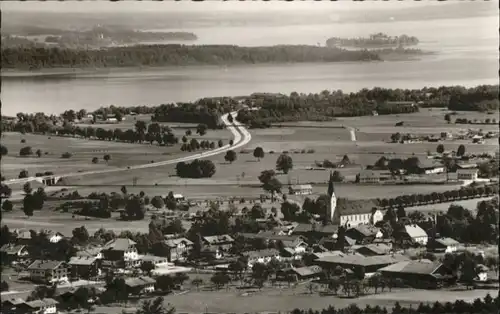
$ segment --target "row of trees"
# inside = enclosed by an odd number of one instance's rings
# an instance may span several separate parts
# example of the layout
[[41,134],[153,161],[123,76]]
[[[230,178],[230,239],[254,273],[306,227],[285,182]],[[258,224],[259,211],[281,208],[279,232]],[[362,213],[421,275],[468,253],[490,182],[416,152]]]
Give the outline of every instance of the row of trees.
[[498,185],[471,185],[463,188],[441,192],[433,192],[429,194],[421,194],[403,195],[393,198],[385,199],[387,198],[377,199],[378,205],[383,208],[406,207],[455,201],[498,194]]
[[194,159],[191,163],[187,162],[180,162],[176,164],[176,173],[178,177],[185,178],[210,178],[215,174],[216,170],[215,164],[209,160],[204,160]]
[[353,51],[337,48],[301,45],[286,45],[263,47],[243,47],[228,45],[205,45],[201,46],[169,44],[170,45],[146,45],[115,47],[98,50],[80,50],[46,47],[15,47],[2,49],[2,55],[1,64],[3,68],[32,69],[54,68],[111,67],[154,66],[178,66],[182,65],[225,64],[283,63],[298,62],[332,62],[381,60],[377,54],[367,51]]

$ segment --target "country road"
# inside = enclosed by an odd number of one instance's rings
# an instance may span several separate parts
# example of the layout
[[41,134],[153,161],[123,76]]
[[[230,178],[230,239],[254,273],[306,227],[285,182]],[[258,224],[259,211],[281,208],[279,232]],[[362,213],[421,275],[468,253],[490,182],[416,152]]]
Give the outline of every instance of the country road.
[[[18,179],[7,180],[2,183],[7,185],[16,184],[23,184],[31,181],[43,179],[51,179],[55,177],[61,178],[85,176],[86,175],[105,174],[123,171],[150,168],[173,164],[180,162],[185,162],[197,159],[201,159],[223,153],[229,150],[238,148],[243,146],[250,142],[251,138],[251,134],[247,131],[245,127],[240,124],[230,123],[227,119],[229,114],[225,114],[220,118],[226,127],[234,136],[233,145],[228,144],[216,149],[206,152],[199,153],[189,156],[147,164],[125,167],[101,170],[82,172],[77,172],[40,177],[33,177]],[[234,122],[238,112],[231,112]]]

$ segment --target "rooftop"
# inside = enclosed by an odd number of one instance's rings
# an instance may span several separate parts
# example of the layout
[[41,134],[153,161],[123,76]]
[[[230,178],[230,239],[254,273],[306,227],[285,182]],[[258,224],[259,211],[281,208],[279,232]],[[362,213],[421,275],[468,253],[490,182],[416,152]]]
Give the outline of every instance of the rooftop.
[[412,238],[417,238],[426,237],[428,236],[426,232],[422,228],[415,224],[413,225],[406,225],[405,228],[406,233]]
[[402,261],[385,267],[380,269],[379,271],[384,272],[400,273],[415,274],[424,274],[431,275],[443,264],[439,262],[433,262],[429,260],[423,259],[416,261]]
[[0,252],[1,252],[8,255],[14,255],[19,253],[22,249],[26,247],[25,245],[21,245],[5,244],[0,248]]
[[112,240],[108,242],[104,245],[103,250],[124,251],[126,251],[136,244],[137,243],[127,238],[118,238]]
[[380,230],[380,229],[371,225],[363,224],[361,224],[354,227],[347,230],[347,231],[351,230],[355,230],[362,234],[362,235],[367,237],[371,236],[375,236]]
[[142,277],[134,277],[126,278],[125,280],[125,284],[130,287],[137,287],[144,286],[152,284],[154,284],[157,282],[153,278],[145,276],[140,276]]
[[292,268],[292,270],[296,273],[301,276],[308,276],[322,273],[322,269],[320,266],[314,265],[313,266],[309,266],[297,268]]
[[272,257],[279,255],[279,251],[276,249],[262,249],[264,250],[250,251],[244,252],[241,254],[250,258]]
[[193,242],[188,239],[184,238],[178,238],[176,239],[168,239],[164,241],[167,246],[172,247],[177,247],[179,244],[184,243],[184,245],[193,245]]
[[336,225],[328,225],[316,224],[304,223],[300,223],[293,229],[292,233],[299,233],[312,232],[312,231],[320,233],[324,233],[333,234],[337,232],[338,230],[338,226]]
[[234,239],[230,236],[226,234],[225,235],[207,236],[206,236],[202,238],[210,244],[216,244],[228,242],[234,242]]
[[71,257],[70,261],[67,263],[70,265],[83,265],[81,266],[88,265],[92,265],[97,259],[96,257],[86,256],[73,256],[75,257]]
[[343,198],[339,198],[337,201],[337,206],[335,212],[339,212],[341,216],[342,215],[363,214],[372,213],[375,207],[377,208],[375,201],[371,200],[351,200]]
[[35,260],[32,264],[28,266],[28,270],[52,270],[57,268],[63,264],[63,262],[62,261],[48,260]]
[[25,302],[25,304],[32,308],[39,308],[49,306],[56,305],[59,303],[55,300],[50,298],[45,298],[41,300],[36,300],[28,302]]
[[451,238],[445,237],[443,238],[439,238],[434,241],[444,246],[455,246],[460,245],[460,242],[457,241]]
[[354,255],[334,256],[326,256],[318,259],[317,261],[320,262],[349,265],[358,266],[369,266],[380,265],[393,264],[401,261],[408,260],[408,258],[402,255],[398,255],[396,254],[392,255],[372,256],[365,257],[358,254]]
[[308,190],[312,189],[312,185],[308,184],[304,184],[306,185],[295,185],[291,186],[291,189],[296,190]]

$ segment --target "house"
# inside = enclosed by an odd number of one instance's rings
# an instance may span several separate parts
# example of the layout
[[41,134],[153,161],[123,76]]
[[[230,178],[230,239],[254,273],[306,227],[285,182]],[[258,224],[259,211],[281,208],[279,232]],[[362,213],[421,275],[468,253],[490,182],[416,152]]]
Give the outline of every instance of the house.
[[313,263],[320,266],[324,269],[334,270],[338,266],[356,272],[364,269],[366,276],[370,276],[382,268],[402,261],[409,260],[406,256],[394,254],[390,255],[374,256],[360,256],[360,254],[345,254],[347,255],[331,256],[325,256],[313,261]]
[[390,254],[392,250],[392,246],[388,244],[380,243],[372,243],[366,245],[360,246],[354,249],[356,252],[364,256],[378,256]]
[[440,238],[429,241],[427,246],[429,251],[443,253],[451,253],[457,251],[458,248],[460,244],[461,243],[451,238]]
[[100,247],[96,247],[94,248],[89,248],[85,250],[79,251],[76,254],[76,256],[87,257],[94,257],[98,259],[102,259],[103,257],[103,255],[101,251],[103,249]]
[[488,274],[489,268],[482,264],[479,264],[477,267],[476,271],[477,273],[475,280],[480,282],[484,282],[488,281]]
[[66,263],[60,261],[48,260],[36,260],[28,266],[27,271],[29,272],[29,276],[32,281],[39,282],[48,282],[50,283],[64,281],[68,281],[68,268]]
[[126,278],[125,280],[125,284],[127,288],[127,293],[135,295],[139,295],[147,293],[151,293],[155,291],[155,288],[156,280],[150,277],[144,276],[139,276],[141,277]]
[[82,278],[87,280],[96,278],[101,274],[100,265],[100,260],[95,257],[83,256],[75,256],[70,258],[68,264],[70,268],[70,278],[78,279]]
[[169,248],[168,259],[171,263],[172,262],[176,260],[184,260],[190,253],[193,247],[193,242],[185,238],[179,238],[175,239],[166,239],[164,242],[167,246]]
[[45,298],[40,300],[35,300],[28,302],[24,302],[16,306],[17,312],[18,313],[48,314],[53,314],[57,313],[57,306],[58,302],[56,300],[49,298]]
[[138,258],[141,262],[142,263],[149,262],[156,268],[161,268],[171,266],[171,263],[169,263],[168,257],[161,257],[153,255],[142,255]]
[[273,259],[277,260],[281,259],[279,251],[276,249],[265,249],[263,250],[251,251],[243,252],[242,255],[246,257],[248,260],[248,268],[252,268],[254,264],[259,263],[265,264],[269,263]]
[[345,231],[345,235],[357,241],[355,242],[359,244],[364,244],[371,243],[377,238],[381,238],[383,235],[379,228],[375,227],[371,225],[364,224],[360,224]]
[[9,299],[5,300],[3,297],[1,311],[4,314],[17,314],[18,312],[18,306],[24,303],[25,302],[24,300],[19,298],[15,299]]
[[323,269],[319,266],[314,265],[310,266],[295,268],[294,267],[280,270],[276,273],[276,278],[278,281],[297,282],[301,281],[314,279],[319,278],[323,276]]
[[202,237],[202,240],[203,244],[209,248],[216,248],[225,251],[229,250],[232,246],[234,242],[234,239],[230,236],[226,234],[224,235],[208,236]]
[[365,169],[360,172],[358,176],[359,176],[359,183],[366,184],[377,184],[388,180],[392,178],[392,174],[388,171],[382,170],[377,170]]
[[311,195],[313,191],[312,186],[309,184],[305,184],[307,185],[294,185],[289,187],[289,194],[292,195]]
[[427,160],[427,159],[420,162],[418,167],[418,171],[422,174],[435,174],[444,173],[445,171],[445,167],[443,164],[437,163],[432,160]]
[[326,225],[315,223],[299,223],[292,231],[292,235],[299,235],[309,239],[319,239],[323,237],[332,237],[337,234],[338,230],[338,226],[329,224],[330,225]]
[[319,259],[324,257],[335,256],[343,256],[347,255],[347,254],[337,250],[338,251],[334,251],[318,252],[312,253],[313,260]]
[[441,132],[440,135],[441,138],[444,139],[451,139],[453,138],[453,134],[450,132]]
[[256,234],[250,233],[244,233],[238,234],[247,240],[256,239],[260,239],[264,240],[266,245],[282,243],[284,248],[293,250],[294,254],[304,254],[308,246],[304,237],[299,235],[279,235],[268,232],[261,232]]
[[407,285],[417,288],[422,288],[427,289],[440,287],[441,283],[445,277],[447,272],[442,263],[433,261],[423,259],[425,260],[403,261],[379,269],[379,272],[383,277],[391,279],[400,279]]
[[62,240],[62,239],[66,237],[61,233],[59,232],[55,232],[51,230],[45,230],[41,232],[50,243],[57,243]]
[[173,194],[173,197],[176,202],[182,202],[186,200],[184,196],[181,194],[176,193],[178,194]]
[[13,233],[16,237],[16,243],[20,245],[26,245],[30,244],[32,240],[31,231],[26,230],[22,230],[16,229],[18,230],[14,230]]
[[103,266],[111,267],[119,267],[121,268],[138,266],[140,263],[138,253],[135,242],[127,238],[117,238],[112,240],[105,244],[101,252],[103,256]]
[[409,240],[414,243],[417,243],[421,245],[427,245],[428,241],[428,236],[425,230],[422,229],[422,228],[415,224],[411,225],[405,225],[404,229],[401,231],[394,234],[395,238],[399,239],[399,241]]
[[25,245],[5,244],[0,249],[0,254],[3,262],[5,263],[5,262],[9,263],[26,257],[30,254],[29,253],[26,246]]
[[456,172],[457,174],[457,179],[460,180],[469,180],[476,181],[478,178],[478,174],[479,170],[477,169],[462,169],[458,168]]

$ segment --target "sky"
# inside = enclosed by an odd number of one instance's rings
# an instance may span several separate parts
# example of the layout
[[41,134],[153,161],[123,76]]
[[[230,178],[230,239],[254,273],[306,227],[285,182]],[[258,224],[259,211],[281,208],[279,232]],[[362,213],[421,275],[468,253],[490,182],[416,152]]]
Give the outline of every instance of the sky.
[[24,2],[16,1],[0,1],[0,7],[4,12],[17,11],[88,12],[92,11],[123,12],[152,11],[156,12],[160,11],[175,12],[201,12],[206,11],[229,12],[233,11],[238,12],[281,11],[293,12],[312,11],[322,11],[329,10],[333,11],[342,10],[385,10],[411,8],[417,6],[421,6],[444,5],[446,3],[434,1],[374,1],[356,2],[349,0],[341,0],[337,2],[323,1],[319,2],[315,1],[295,1],[289,2],[277,0],[273,1],[227,1],[209,0],[202,2],[180,1],[167,0],[160,2],[127,0],[115,2],[111,2],[104,0],[86,1],[48,1],[44,2],[34,1],[28,1]]

